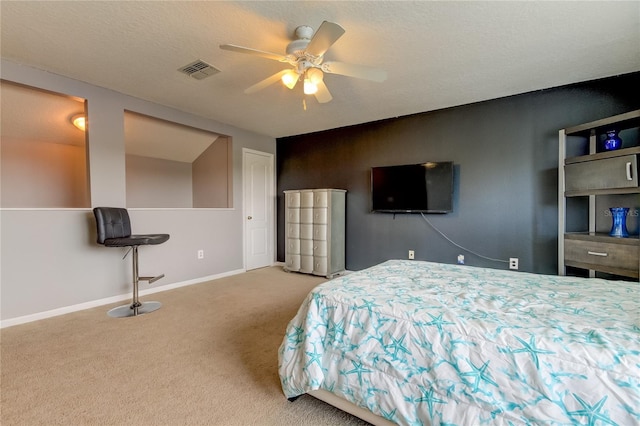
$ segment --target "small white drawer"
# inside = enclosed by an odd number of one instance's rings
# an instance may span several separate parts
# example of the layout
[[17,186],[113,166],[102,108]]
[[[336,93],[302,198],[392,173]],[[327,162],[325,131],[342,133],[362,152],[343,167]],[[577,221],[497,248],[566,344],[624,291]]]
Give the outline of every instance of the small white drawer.
[[301,191],[300,196],[301,207],[313,207],[314,198],[313,195],[313,191],[309,190],[307,191]]
[[327,241],[315,240],[313,242],[313,255],[316,256],[327,256]]
[[328,209],[326,208],[314,208],[313,215],[313,223],[320,224],[326,224],[327,222],[328,213]]
[[287,227],[287,234],[286,236],[290,238],[300,238],[300,225],[298,224],[289,224]]
[[298,192],[292,192],[290,193],[285,193],[286,203],[286,207],[300,207],[300,193]]
[[313,269],[313,274],[318,275],[327,275],[327,258],[325,257],[316,257],[318,258],[314,258]]
[[300,223],[300,209],[298,208],[287,208],[287,221],[290,223]]
[[292,254],[300,254],[300,239],[292,238],[288,238],[287,241],[287,253]]
[[326,225],[318,224],[319,225],[314,224],[313,227],[313,239],[318,240],[326,240],[327,238],[327,227]]
[[301,208],[300,211],[300,223],[304,223],[309,224],[313,223],[314,215],[314,209],[312,208]]
[[288,254],[285,257],[285,268],[289,271],[299,271],[300,269],[300,255],[296,255]]
[[314,194],[314,198],[313,203],[314,207],[328,207],[328,191],[324,190],[326,191],[315,191]]
[[313,256],[300,255],[300,272],[307,273],[311,273],[313,272],[314,262]]
[[314,226],[311,224],[304,224],[300,225],[300,238],[305,239],[309,239],[309,240],[313,239],[314,231]]
[[314,253],[314,244],[313,240],[308,240],[304,239],[306,240],[297,240],[300,241],[299,247],[301,256],[302,255],[313,255]]

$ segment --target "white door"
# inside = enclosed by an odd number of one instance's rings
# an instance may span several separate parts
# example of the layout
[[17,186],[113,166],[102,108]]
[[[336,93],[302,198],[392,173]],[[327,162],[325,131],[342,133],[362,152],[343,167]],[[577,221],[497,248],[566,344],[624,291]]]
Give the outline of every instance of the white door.
[[245,240],[245,266],[247,270],[270,266],[274,260],[273,252],[274,248],[274,211],[275,207],[274,186],[274,159],[273,154],[250,150],[245,148],[243,152],[243,169]]

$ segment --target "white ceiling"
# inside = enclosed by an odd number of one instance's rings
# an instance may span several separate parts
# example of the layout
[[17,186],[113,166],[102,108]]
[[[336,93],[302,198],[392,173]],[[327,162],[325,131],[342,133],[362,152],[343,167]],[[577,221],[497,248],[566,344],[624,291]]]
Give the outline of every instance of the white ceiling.
[[[640,2],[523,1],[515,2],[349,1],[176,2],[70,1],[59,2],[1,1],[1,55],[5,59],[49,71],[273,137],[295,135],[432,110],[640,70]],[[336,75],[324,76],[334,100],[320,105],[312,96],[303,111],[301,88],[291,91],[278,83],[250,96],[243,93],[246,88],[286,67],[280,62],[218,49],[220,44],[232,44],[282,54],[296,27],[305,24],[317,29],[323,20],[337,22],[347,30],[325,55],[326,59],[387,69],[388,80],[378,83]],[[176,70],[200,58],[222,72],[199,81]]]

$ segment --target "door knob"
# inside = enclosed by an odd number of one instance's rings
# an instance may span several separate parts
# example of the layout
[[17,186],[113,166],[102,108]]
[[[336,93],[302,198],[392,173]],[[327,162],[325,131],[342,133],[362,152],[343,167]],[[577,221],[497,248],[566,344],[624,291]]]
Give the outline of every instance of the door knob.
[[247,218],[248,220],[252,220],[252,216],[248,216]]

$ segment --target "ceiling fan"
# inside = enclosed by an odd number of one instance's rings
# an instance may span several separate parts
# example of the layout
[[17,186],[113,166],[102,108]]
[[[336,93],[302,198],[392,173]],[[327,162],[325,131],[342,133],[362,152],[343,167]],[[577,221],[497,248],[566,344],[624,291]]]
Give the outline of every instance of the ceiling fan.
[[310,26],[300,26],[296,28],[295,33],[296,39],[289,43],[286,48],[286,55],[278,54],[235,45],[227,44],[220,45],[221,49],[235,52],[248,54],[290,64],[293,68],[283,70],[255,84],[244,91],[247,95],[256,92],[280,80],[290,89],[294,88],[299,80],[303,81],[305,94],[315,96],[318,102],[325,103],[332,100],[332,96],[323,80],[324,73],[335,74],[381,82],[386,80],[387,75],[386,71],[365,66],[332,61],[323,62],[324,55],[331,46],[346,32],[340,25],[325,20],[316,32]]

